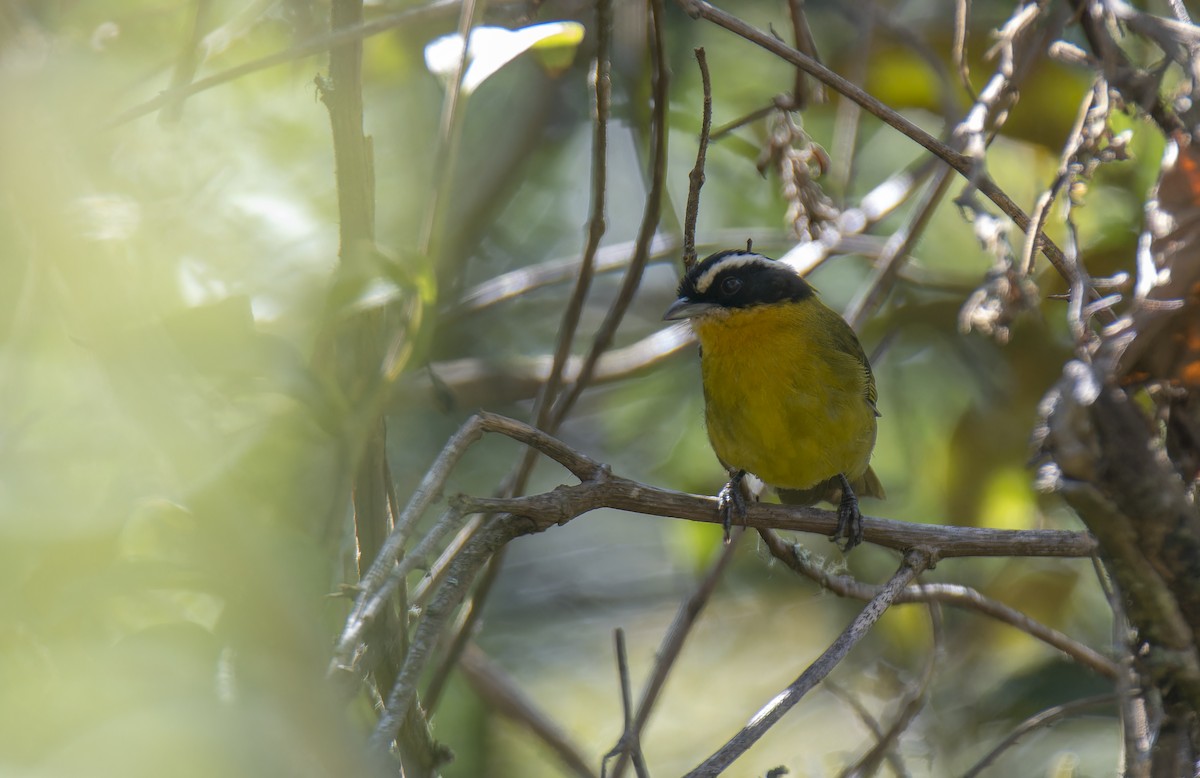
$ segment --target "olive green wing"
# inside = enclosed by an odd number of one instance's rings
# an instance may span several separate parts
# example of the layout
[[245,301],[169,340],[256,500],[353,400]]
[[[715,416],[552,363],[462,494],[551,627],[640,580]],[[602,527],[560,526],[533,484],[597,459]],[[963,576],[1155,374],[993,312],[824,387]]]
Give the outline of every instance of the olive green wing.
[[833,334],[836,347],[853,357],[859,364],[865,375],[865,399],[877,417],[880,416],[877,406],[877,391],[874,376],[868,359],[859,341],[852,328],[839,316],[843,326],[836,328]]

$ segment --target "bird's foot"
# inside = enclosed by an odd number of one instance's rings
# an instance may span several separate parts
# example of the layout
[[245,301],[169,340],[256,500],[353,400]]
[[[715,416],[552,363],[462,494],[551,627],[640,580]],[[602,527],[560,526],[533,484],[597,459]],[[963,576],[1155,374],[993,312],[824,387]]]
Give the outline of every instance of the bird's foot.
[[[864,535],[862,518],[857,499],[844,475],[839,474],[842,487],[842,495],[837,511],[838,522],[835,532],[830,538],[841,549],[843,553],[847,553],[856,546],[862,543]],[[845,539],[845,544],[838,543],[841,539]]]
[[735,513],[740,523],[744,523],[747,511],[745,499],[740,485],[746,474],[744,470],[740,470],[731,474],[730,481],[718,492],[718,511],[721,517],[724,531],[724,541],[727,545],[731,540],[731,530],[732,520]]

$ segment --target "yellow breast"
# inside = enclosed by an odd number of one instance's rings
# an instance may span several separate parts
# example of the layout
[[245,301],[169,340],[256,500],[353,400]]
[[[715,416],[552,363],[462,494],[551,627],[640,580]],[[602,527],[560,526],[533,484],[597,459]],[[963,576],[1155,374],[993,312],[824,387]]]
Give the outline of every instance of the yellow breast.
[[854,482],[866,471],[876,436],[876,413],[867,399],[868,369],[846,344],[856,344],[852,331],[840,316],[814,297],[799,303],[785,303],[724,311],[692,321],[702,348],[702,373],[708,434],[717,457],[728,467],[749,471],[773,487],[806,489],[841,473]]

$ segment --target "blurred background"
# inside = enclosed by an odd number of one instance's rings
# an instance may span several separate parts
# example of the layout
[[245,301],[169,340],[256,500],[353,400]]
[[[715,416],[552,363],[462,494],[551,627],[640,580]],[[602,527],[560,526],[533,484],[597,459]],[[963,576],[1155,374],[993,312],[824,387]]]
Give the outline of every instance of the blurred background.
[[[425,46],[456,28],[455,3],[366,39],[363,66],[365,132],[373,138],[378,246],[390,270],[349,284],[339,269],[337,196],[329,119],[314,80],[327,71],[327,53],[291,58],[139,112],[185,72],[202,79],[326,34],[329,5],[317,0],[8,0],[0,5],[0,694],[0,773],[16,775],[359,775],[369,770],[363,748],[375,716],[366,698],[347,707],[323,679],[330,648],[349,606],[339,587],[354,580],[348,478],[363,435],[328,363],[315,358],[331,326],[362,311],[407,305],[406,361],[388,401],[388,458],[402,504],[450,435],[478,408],[528,420],[539,366],[552,354],[574,267],[529,290],[532,269],[579,259],[588,221],[594,24],[590,2],[490,2],[481,21],[512,28],[565,19],[583,24],[583,40],[514,57],[464,99],[455,167],[433,253],[422,252],[445,88],[426,65]],[[1033,491],[1028,440],[1038,402],[1072,350],[1061,301],[1049,299],[1014,323],[1008,343],[958,330],[959,309],[994,264],[953,202],[957,180],[912,254],[911,269],[860,334],[875,366],[882,417],[874,464],[890,498],[863,504],[871,516],[988,527],[1081,529],[1068,511]],[[678,605],[721,547],[721,528],[605,510],[511,544],[486,605],[474,643],[598,764],[622,730],[612,633],[626,629],[635,696]],[[860,609],[793,575],[747,535],[682,655],[641,742],[655,775],[681,774],[717,748],[820,653]],[[1016,629],[950,608],[925,705],[897,747],[912,775],[959,775],[1027,715],[1108,688],[1107,683]],[[713,76],[715,126],[753,112],[791,88],[795,73],[778,59],[668,4],[665,31],[671,73],[667,181],[658,252],[615,339],[624,348],[659,331],[681,269],[677,244],[699,125],[701,93],[691,49],[705,46]],[[677,490],[713,495],[726,479],[705,439],[696,349],[685,346],[586,392],[559,437],[626,477]],[[853,4],[811,0],[806,6],[822,60],[936,135],[971,104],[964,87],[948,75],[954,22],[945,3],[922,0]],[[842,694],[816,689],[729,772],[749,777],[784,764],[796,775],[836,775],[874,740],[845,698],[853,697],[885,723],[931,656],[930,618],[923,605],[897,606],[833,674]],[[650,93],[645,5],[615,0],[606,256],[629,256],[648,185]],[[759,119],[711,144],[697,237],[702,254],[753,240],[758,251],[779,257],[795,245],[776,173],[756,168],[768,127]],[[946,560],[924,578],[970,585],[1102,651],[1112,643],[1111,614],[1088,560]],[[1043,61],[987,156],[990,174],[1027,212],[1049,182],[1092,76]],[[1132,128],[1132,161],[1102,167],[1074,212],[1081,249],[1094,276],[1132,268],[1145,193],[1156,175],[1161,141],[1155,130],[1117,114],[1114,129]],[[573,775],[539,740],[495,710],[456,672],[433,719],[434,737],[455,752],[446,776]],[[803,127],[846,171],[822,182],[834,203],[847,207],[926,152],[874,119],[863,119],[851,147],[839,99],[804,110]],[[1102,713],[1035,734],[1003,756],[995,775],[1110,775],[1121,743],[1116,715]],[[488,438],[469,454],[446,491],[490,495],[521,451],[515,442]],[[837,256],[809,276],[831,306],[843,308],[872,269],[870,256]],[[976,90],[995,67],[982,57],[1013,5],[975,0],[969,17],[968,50]],[[619,286],[621,271],[599,274],[584,310],[575,352],[584,352]],[[856,577],[881,584],[897,566],[896,554],[865,546],[844,563]],[[761,29],[791,30],[785,2],[739,2],[735,13]],[[545,461],[534,470],[530,494],[572,481],[567,472]],[[797,538],[835,567],[842,557],[822,536]],[[879,244],[904,221],[908,204],[871,229]],[[371,2],[367,21],[409,8],[404,2]],[[1049,274],[1042,290],[1063,291]]]

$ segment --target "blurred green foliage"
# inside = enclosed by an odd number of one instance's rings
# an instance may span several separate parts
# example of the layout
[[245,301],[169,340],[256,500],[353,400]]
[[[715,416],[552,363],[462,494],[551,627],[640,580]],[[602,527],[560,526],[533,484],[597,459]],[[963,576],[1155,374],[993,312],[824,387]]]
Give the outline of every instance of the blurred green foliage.
[[[371,38],[364,53],[366,127],[374,142],[380,260],[376,275],[340,286],[329,120],[312,84],[326,57],[309,57],[242,77],[187,98],[174,122],[161,112],[113,125],[114,116],[167,88],[197,4],[191,1],[26,2],[0,7],[0,522],[0,773],[30,775],[365,775],[369,703],[347,707],[323,680],[329,647],[346,609],[338,587],[354,578],[347,487],[364,430],[327,366],[313,358],[332,323],[421,290],[425,306],[404,388],[447,359],[477,359],[502,371],[518,357],[551,353],[568,287],[558,284],[470,316],[453,318],[461,291],[500,273],[580,252],[587,215],[591,22],[588,9],[569,10],[590,32],[573,66],[554,73],[521,56],[470,96],[439,251],[423,258],[416,244],[430,196],[442,88],[422,65],[423,44],[454,27],[454,14]],[[1026,464],[1036,405],[1070,351],[1057,300],[1020,322],[1006,347],[956,329],[962,294],[903,282],[864,334],[868,352],[887,340],[875,362],[883,417],[875,465],[890,494],[869,513],[908,520],[1016,528],[1078,525],[1032,491]],[[628,630],[636,687],[681,597],[720,545],[718,528],[603,511],[512,546],[477,641],[592,755],[604,754],[619,735],[620,713],[610,645],[614,626]],[[773,565],[749,538],[689,643],[642,743],[657,774],[681,773],[720,744],[826,646],[856,610]],[[899,748],[916,774],[947,775],[963,770],[1024,715],[1104,686],[1022,634],[969,613],[946,612],[942,653],[927,707]],[[711,494],[724,478],[704,439],[696,359],[691,349],[634,378],[589,392],[561,437],[626,477]],[[700,93],[689,50],[705,45],[714,75],[716,124],[757,109],[792,84],[783,63],[671,7],[668,34],[673,73],[666,233],[677,230],[694,153]],[[1090,564],[1083,561],[961,560],[942,563],[928,578],[972,585],[1096,647],[1109,645],[1111,624]],[[1027,210],[1050,179],[1089,75],[1054,67],[1032,78],[988,162],[995,179]],[[647,68],[640,4],[618,2],[607,243],[633,239],[645,191]],[[1076,213],[1084,253],[1096,274],[1129,268],[1161,141],[1147,125],[1117,117],[1134,132],[1135,161],[1104,168]],[[776,180],[753,166],[765,129],[760,121],[711,148],[698,239],[707,246],[727,230],[778,234],[771,251],[788,247]],[[435,736],[457,752],[447,776],[563,774],[544,746],[484,707],[458,678],[434,721]],[[817,691],[738,765],[739,776],[787,763],[795,774],[827,774],[857,757],[871,738],[843,702]],[[321,33],[328,8],[315,0],[244,3],[214,0],[206,6],[205,76]],[[834,677],[885,719],[930,652],[928,619],[918,605],[891,612]],[[402,501],[446,439],[474,408],[456,406],[425,393],[392,410],[388,451]],[[927,62],[879,29],[868,59],[867,88],[925,127],[940,128],[938,84]],[[1039,735],[1004,758],[1003,774],[1039,774],[1074,758],[1080,774],[1106,774],[1115,762],[1117,724],[1104,716]],[[913,264],[969,291],[991,264],[949,198],[914,252]],[[834,197],[852,201],[921,155],[917,146],[873,121],[863,121],[853,182]],[[617,340],[623,346],[658,329],[679,268],[653,265]],[[450,490],[487,494],[510,467],[516,445],[488,440],[457,471]],[[810,3],[811,22],[834,70],[850,69],[856,30],[834,3]],[[916,2],[890,9],[946,60],[951,21],[943,3]],[[843,306],[868,272],[863,259],[843,258],[813,275],[828,301]],[[970,39],[976,88],[992,67],[978,56],[1010,4],[975,2]],[[848,561],[853,573],[875,582],[888,576],[895,556],[867,547]],[[584,311],[579,346],[587,343],[617,285],[602,276]],[[738,6],[751,23],[790,30],[782,2]],[[805,113],[805,127],[831,149],[836,101]],[[506,391],[502,374],[489,410],[527,418],[530,398]],[[529,488],[552,489],[566,475],[543,464]],[[801,538],[818,554],[834,554],[822,538]]]

